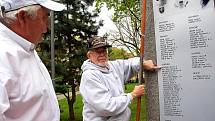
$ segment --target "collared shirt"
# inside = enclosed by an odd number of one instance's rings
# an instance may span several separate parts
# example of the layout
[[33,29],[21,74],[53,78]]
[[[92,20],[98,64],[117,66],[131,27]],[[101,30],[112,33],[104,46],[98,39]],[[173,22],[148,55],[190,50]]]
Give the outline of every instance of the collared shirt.
[[9,29],[0,22],[0,121],[59,121],[60,117],[60,113],[58,104],[57,100],[50,76],[46,68],[40,59],[35,49],[35,45],[31,43],[25,39],[21,37]]

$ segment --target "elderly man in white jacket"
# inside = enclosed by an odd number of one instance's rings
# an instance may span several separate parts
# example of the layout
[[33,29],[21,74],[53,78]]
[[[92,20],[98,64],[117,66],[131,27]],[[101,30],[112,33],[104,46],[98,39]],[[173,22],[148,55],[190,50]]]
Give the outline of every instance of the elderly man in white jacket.
[[35,49],[36,45],[42,40],[42,35],[47,31],[48,23],[48,17],[50,10],[60,11],[64,9],[65,6],[50,0],[0,0],[0,121],[60,121],[60,112],[57,99],[55,93],[50,76],[48,71],[40,59]]
[[[80,92],[83,98],[84,107],[83,108],[83,120],[86,121],[129,121],[131,112],[128,106],[134,98],[143,95],[144,91],[144,86],[142,85],[136,86],[131,93],[125,93],[123,87],[124,83],[136,74],[138,73],[139,69],[139,58],[137,57],[126,60],[108,61],[108,57],[107,48],[111,46],[101,37],[94,37],[88,41],[89,50],[87,54],[88,60],[85,61],[82,66],[83,73],[82,75],[80,87]],[[143,63],[144,69],[149,70],[153,70],[158,67],[153,64],[152,60],[145,60]]]

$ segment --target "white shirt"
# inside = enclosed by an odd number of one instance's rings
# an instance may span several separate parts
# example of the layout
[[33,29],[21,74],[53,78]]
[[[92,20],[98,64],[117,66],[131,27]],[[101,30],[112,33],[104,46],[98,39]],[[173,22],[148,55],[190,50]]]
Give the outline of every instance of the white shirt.
[[53,88],[51,79],[49,74],[46,68],[40,59],[37,53],[34,49],[35,45],[26,40],[15,33],[9,29],[0,22],[0,121],[60,121],[60,113],[58,104],[56,96]]

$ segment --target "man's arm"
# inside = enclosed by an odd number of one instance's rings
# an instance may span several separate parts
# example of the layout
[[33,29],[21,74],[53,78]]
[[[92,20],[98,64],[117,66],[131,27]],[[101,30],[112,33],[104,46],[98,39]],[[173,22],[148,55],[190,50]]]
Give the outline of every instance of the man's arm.
[[82,75],[83,79],[82,77],[80,88],[81,95],[82,95],[84,99],[91,107],[98,116],[114,116],[119,114],[123,112],[127,108],[130,103],[132,99],[132,95],[130,93],[128,94],[124,94],[124,93],[116,97],[113,97],[113,95],[111,91],[106,87],[104,83],[98,75],[99,74],[88,72],[84,72]]
[[[123,82],[122,83],[126,82],[127,81],[132,77],[136,75],[137,75],[140,70],[140,58],[138,57],[133,57],[135,58],[131,58],[126,60],[120,60],[112,61],[110,62],[110,66],[112,66],[116,71],[116,72],[120,78]],[[156,66],[153,62],[152,60],[144,60],[143,64],[143,68],[147,71],[154,71],[160,68],[161,67]]]

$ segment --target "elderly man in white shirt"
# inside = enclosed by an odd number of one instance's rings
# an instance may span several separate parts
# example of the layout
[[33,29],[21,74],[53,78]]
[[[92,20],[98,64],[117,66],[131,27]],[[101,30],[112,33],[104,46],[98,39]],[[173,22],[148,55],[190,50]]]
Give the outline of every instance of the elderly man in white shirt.
[[57,100],[52,84],[50,76],[46,68],[40,59],[35,49],[35,45],[41,40],[42,34],[47,31],[48,15],[50,10],[60,11],[64,9],[64,5],[54,2],[50,0],[0,0],[0,7],[1,5],[0,16],[0,121],[60,121],[60,113],[58,104]]

